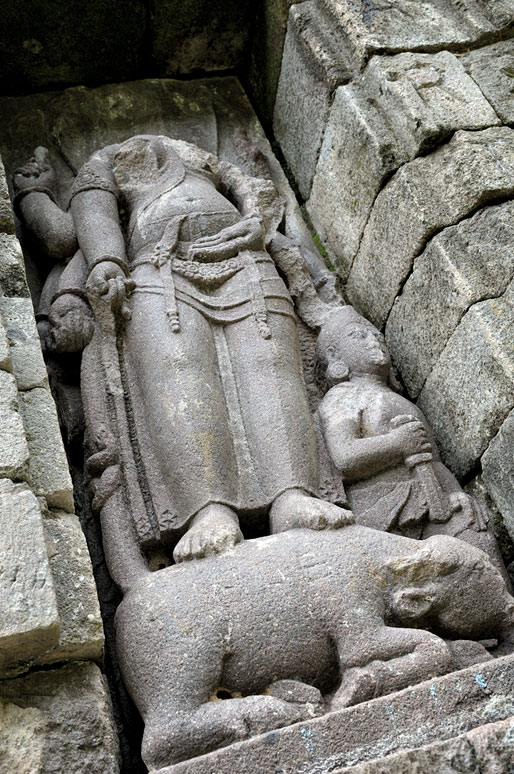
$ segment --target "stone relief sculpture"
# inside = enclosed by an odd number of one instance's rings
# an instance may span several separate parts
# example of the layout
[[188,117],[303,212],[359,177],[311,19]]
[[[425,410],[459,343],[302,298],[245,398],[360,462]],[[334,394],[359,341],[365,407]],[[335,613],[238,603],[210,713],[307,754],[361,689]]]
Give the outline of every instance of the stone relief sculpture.
[[[78,173],[71,192],[69,213],[55,205],[55,174],[43,148],[15,174],[15,208],[44,251],[58,261],[42,290],[40,330],[48,352],[82,351],[81,388],[86,428],[86,469],[93,489],[93,508],[100,518],[107,564],[124,597],[116,616],[118,653],[125,682],[145,722],[142,755],[152,771],[247,737],[378,696],[491,656],[478,640],[498,640],[505,650],[512,641],[514,606],[498,568],[504,570],[483,509],[466,495],[439,459],[424,418],[415,407],[387,386],[390,361],[376,330],[350,308],[328,306],[316,294],[299,247],[281,234],[282,203],[271,181],[247,177],[241,170],[188,143],[145,134],[97,151]],[[319,333],[318,352],[331,387],[318,409],[328,451],[346,484],[358,525],[341,496],[321,498],[318,445],[305,387],[297,337],[298,316]]]
[[321,424],[331,458],[342,474],[351,507],[359,524],[419,539],[441,534],[457,537],[485,551],[501,571],[505,571],[494,536],[488,527],[489,515],[482,505],[464,492],[453,475],[442,463],[428,424],[421,411],[391,386],[391,363],[383,334],[350,306],[333,309],[325,318],[317,342],[317,351],[329,388],[319,407]]

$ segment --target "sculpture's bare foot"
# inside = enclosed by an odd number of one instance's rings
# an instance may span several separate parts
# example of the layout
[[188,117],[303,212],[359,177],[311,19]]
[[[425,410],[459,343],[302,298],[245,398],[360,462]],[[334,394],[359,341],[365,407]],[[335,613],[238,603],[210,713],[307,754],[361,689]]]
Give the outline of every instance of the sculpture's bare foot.
[[354,523],[354,517],[352,512],[328,502],[311,496],[299,489],[291,489],[282,493],[274,502],[270,511],[270,521],[271,533],[276,533],[300,527],[318,530],[330,528],[334,529]]
[[188,530],[175,547],[173,554],[174,559],[177,563],[193,559],[219,554],[231,548],[243,539],[237,516],[230,508],[221,504],[215,503],[207,506],[196,514]]

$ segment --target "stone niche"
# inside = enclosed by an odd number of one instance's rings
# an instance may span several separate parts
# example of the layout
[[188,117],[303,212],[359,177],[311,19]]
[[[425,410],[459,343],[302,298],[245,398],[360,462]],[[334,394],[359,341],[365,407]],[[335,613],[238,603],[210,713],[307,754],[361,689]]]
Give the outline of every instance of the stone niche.
[[[0,774],[70,772],[179,774],[245,771],[257,774],[504,769],[510,763],[514,709],[514,597],[504,562],[511,548],[497,524],[512,517],[512,433],[510,225],[512,141],[505,90],[490,66],[493,53],[509,69],[510,3],[424,1],[416,30],[410,0],[396,4],[288,0],[259,7],[248,79],[265,115],[274,107],[275,135],[351,305],[322,259],[293,192],[237,77],[158,78],[0,98],[0,149],[5,168],[0,201],[0,584],[4,590],[0,628]],[[229,69],[239,62],[248,31],[246,4],[221,9],[231,19],[207,24],[204,4],[185,6],[170,40],[166,4],[155,4],[150,24],[143,6],[130,15],[135,44],[153,26],[152,53],[161,74]],[[75,74],[26,76],[31,87],[83,79],[78,59]],[[260,36],[277,49],[265,73],[256,44]],[[289,20],[276,101],[274,93],[288,8]],[[129,77],[139,69],[127,60],[111,77]],[[22,57],[45,54],[31,38]],[[191,38],[177,43],[183,20]]]

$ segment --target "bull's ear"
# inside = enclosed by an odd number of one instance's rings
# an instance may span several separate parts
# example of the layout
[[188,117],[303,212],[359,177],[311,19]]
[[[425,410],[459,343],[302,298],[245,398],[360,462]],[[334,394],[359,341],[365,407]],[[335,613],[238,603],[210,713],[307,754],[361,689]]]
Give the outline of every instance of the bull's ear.
[[397,590],[393,593],[391,601],[391,610],[395,617],[403,622],[414,622],[424,618],[430,611],[435,601],[436,596],[434,590],[426,588],[409,587]]

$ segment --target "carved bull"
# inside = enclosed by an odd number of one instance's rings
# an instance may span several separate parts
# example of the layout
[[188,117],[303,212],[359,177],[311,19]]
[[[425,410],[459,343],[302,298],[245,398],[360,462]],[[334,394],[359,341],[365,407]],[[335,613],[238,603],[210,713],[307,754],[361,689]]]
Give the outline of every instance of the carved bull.
[[483,552],[455,538],[436,536],[421,542],[355,525],[338,530],[314,531],[299,529],[243,543],[224,555],[170,567],[151,574],[126,595],[118,610],[116,623],[119,652],[125,682],[145,721],[143,757],[149,768],[158,768],[302,719],[298,705],[277,697],[276,681],[293,680],[317,688],[324,696],[325,710],[348,706],[458,668],[451,648],[443,638],[475,640],[490,638],[510,641],[514,616],[514,600],[508,593],[502,578]]

